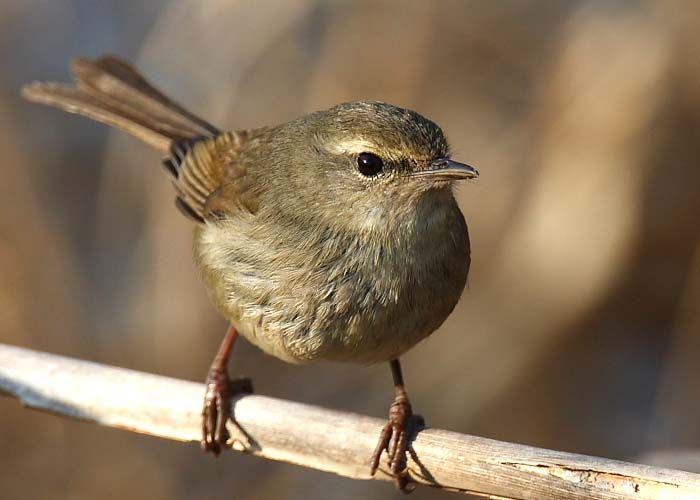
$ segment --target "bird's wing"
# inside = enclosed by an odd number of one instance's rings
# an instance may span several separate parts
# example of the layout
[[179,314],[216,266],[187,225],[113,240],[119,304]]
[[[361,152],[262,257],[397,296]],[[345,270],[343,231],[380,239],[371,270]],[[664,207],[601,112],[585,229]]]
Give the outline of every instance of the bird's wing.
[[198,222],[213,221],[243,211],[254,213],[258,210],[258,190],[247,173],[246,163],[239,160],[241,152],[249,140],[256,135],[256,131],[238,131],[223,133],[211,138],[198,138],[173,142],[170,156],[164,160],[164,165],[171,176],[178,195],[176,202],[179,209],[188,217]]
[[95,59],[78,59],[71,65],[75,85],[38,82],[24,87],[22,93],[27,99],[81,114],[125,131],[170,155],[164,162],[178,192],[177,205],[186,216],[200,223],[241,210],[253,211],[257,209],[255,189],[246,173],[244,162],[239,161],[239,156],[248,143],[261,129],[222,133],[215,127],[188,111],[158,90],[129,63],[114,56],[105,56]]

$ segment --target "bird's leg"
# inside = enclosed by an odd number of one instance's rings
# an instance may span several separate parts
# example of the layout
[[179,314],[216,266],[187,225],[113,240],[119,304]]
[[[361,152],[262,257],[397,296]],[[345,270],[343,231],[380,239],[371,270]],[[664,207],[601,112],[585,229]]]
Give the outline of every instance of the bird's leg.
[[407,457],[410,441],[418,430],[424,426],[422,417],[414,415],[405,389],[399,359],[395,359],[390,362],[395,389],[395,398],[390,408],[388,422],[382,430],[378,443],[371,460],[371,475],[375,474],[379,466],[381,456],[386,449],[387,454],[389,470],[394,475],[397,487],[404,493],[410,493],[416,487],[410,480],[407,469]]
[[249,393],[253,392],[251,380],[247,378],[230,379],[227,366],[229,357],[238,334],[237,330],[232,326],[230,326],[220,346],[217,354],[210,367],[205,383],[206,389],[202,414],[202,436],[201,445],[204,451],[218,455],[226,444],[229,437],[226,424],[231,414],[231,398],[238,393]]

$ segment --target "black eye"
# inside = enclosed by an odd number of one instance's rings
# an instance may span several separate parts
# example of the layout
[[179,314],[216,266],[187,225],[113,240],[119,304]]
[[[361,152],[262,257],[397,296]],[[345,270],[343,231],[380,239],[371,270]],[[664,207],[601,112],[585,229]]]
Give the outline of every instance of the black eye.
[[357,159],[358,169],[362,175],[367,176],[374,176],[381,172],[383,167],[383,162],[381,158],[376,155],[371,153],[364,152],[359,154]]

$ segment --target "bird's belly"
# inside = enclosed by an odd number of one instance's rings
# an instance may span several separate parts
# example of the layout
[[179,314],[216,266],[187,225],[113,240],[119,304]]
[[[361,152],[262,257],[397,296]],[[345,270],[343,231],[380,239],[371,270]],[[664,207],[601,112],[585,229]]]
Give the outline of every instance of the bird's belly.
[[280,286],[278,290],[269,290],[265,301],[257,301],[240,292],[229,296],[229,300],[222,311],[247,339],[267,353],[292,363],[305,363],[320,359],[368,364],[396,358],[437,329],[454,307],[459,295],[446,296],[429,287],[422,288],[408,280],[393,287],[388,298],[374,280],[359,279],[355,277],[345,282],[310,283],[294,279],[282,286],[283,280],[277,282]]
[[420,245],[402,246],[400,251],[363,242],[345,241],[340,244],[327,239],[312,247],[317,250],[311,259],[308,252],[296,252],[297,246],[258,248],[262,242],[237,235],[235,240],[227,241],[228,251],[220,252],[223,237],[216,228],[204,228],[198,236],[195,251],[206,285],[217,308],[247,339],[267,353],[292,363],[305,363],[320,359],[368,364],[396,358],[438,328],[454,308],[465,285],[469,264],[469,248],[466,227],[458,226],[456,234],[439,235],[439,239],[424,238]]

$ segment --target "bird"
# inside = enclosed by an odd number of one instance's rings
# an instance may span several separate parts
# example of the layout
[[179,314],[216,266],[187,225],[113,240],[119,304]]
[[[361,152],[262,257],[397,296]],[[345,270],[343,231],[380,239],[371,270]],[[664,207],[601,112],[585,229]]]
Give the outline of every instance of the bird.
[[346,102],[273,126],[223,131],[192,113],[153,86],[133,65],[115,55],[76,59],[71,66],[74,84],[35,82],[22,87],[25,99],[83,115],[131,134],[164,154],[163,167],[174,185],[176,207],[194,223],[194,260],[215,308],[230,324],[208,372],[202,414],[202,448],[218,455],[230,438],[226,427],[233,395],[253,391],[249,378],[231,379],[227,365],[235,340],[241,335],[266,353],[295,365],[322,360],[367,364],[389,362],[395,389],[394,399],[368,466],[374,476],[386,451],[388,468],[400,490],[410,492],[413,486],[406,466],[410,442],[425,423],[414,413],[404,383],[399,357],[439,328],[458,303],[466,283],[471,261],[468,227],[453,194],[455,182],[479,177],[475,167],[452,160],[447,139],[438,124],[413,111],[379,101]]

